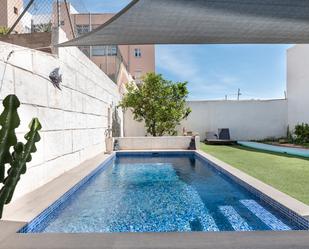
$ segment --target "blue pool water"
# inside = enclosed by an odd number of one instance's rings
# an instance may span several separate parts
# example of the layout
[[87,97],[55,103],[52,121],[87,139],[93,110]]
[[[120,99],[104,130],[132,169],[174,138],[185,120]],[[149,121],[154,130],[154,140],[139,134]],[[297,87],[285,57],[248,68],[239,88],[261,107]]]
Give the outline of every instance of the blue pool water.
[[30,232],[42,232],[46,233],[53,232],[67,233],[88,232],[178,232],[201,231],[241,231],[264,230],[296,230],[300,229],[297,225],[257,199],[256,197],[208,164],[204,160],[197,158],[194,154],[182,155],[155,155],[148,154],[144,156],[120,154],[108,165],[100,170],[92,179],[69,198],[66,202],[37,224]]

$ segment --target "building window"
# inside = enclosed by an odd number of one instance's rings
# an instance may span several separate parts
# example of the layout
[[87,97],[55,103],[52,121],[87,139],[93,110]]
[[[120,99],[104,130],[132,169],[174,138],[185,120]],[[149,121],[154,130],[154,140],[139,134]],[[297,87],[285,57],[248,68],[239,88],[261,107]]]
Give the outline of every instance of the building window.
[[65,25],[65,21],[61,20],[63,21],[60,21],[60,25],[63,26]]
[[14,14],[18,15],[18,8],[16,7],[14,7]]
[[114,56],[117,55],[117,46],[109,46],[110,55]]
[[105,56],[105,46],[93,46],[92,49],[92,56]]
[[141,58],[142,55],[141,50],[140,48],[135,48],[134,51],[134,56],[137,58]]
[[113,45],[115,46],[93,46],[92,49],[92,56],[116,56],[117,54],[117,46]]
[[90,26],[88,25],[76,25],[76,30],[77,36],[81,36],[89,32],[90,32]]

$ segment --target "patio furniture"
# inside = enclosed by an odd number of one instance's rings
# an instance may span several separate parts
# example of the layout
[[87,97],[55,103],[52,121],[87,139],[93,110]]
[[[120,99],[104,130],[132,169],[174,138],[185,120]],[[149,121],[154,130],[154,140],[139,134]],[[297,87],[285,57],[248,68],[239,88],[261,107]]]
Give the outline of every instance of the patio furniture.
[[214,132],[206,132],[206,138],[205,142],[206,144],[215,145],[231,145],[236,143],[236,141],[230,139],[230,132],[228,128],[222,128],[218,129],[218,134],[217,134]]
[[214,132],[206,132],[206,140],[218,140],[218,135]]
[[222,140],[230,140],[230,132],[228,128],[220,128],[222,129],[218,129],[219,139]]

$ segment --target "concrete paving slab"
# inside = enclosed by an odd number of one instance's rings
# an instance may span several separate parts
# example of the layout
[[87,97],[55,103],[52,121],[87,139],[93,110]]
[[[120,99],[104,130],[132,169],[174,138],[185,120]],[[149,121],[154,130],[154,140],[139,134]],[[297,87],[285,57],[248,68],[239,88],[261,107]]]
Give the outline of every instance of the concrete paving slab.
[[4,221],[0,221],[0,244],[1,246],[1,241],[4,240],[8,237],[15,233],[20,229],[20,227],[24,226],[27,223],[22,222],[18,222]]
[[308,231],[295,231],[293,232],[229,232],[207,233],[134,233],[112,234],[21,234],[17,234],[0,243],[0,249],[173,249],[264,249],[309,249],[309,235]]

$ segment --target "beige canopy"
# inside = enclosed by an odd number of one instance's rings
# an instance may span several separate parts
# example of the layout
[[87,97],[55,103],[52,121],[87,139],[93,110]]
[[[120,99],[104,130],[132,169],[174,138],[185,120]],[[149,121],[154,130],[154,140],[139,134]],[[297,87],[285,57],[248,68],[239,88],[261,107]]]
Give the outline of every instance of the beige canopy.
[[59,45],[59,46],[65,46],[104,45],[143,44],[205,44],[256,43],[309,43],[309,0],[134,0],[124,9],[110,20],[93,31],[85,35]]

